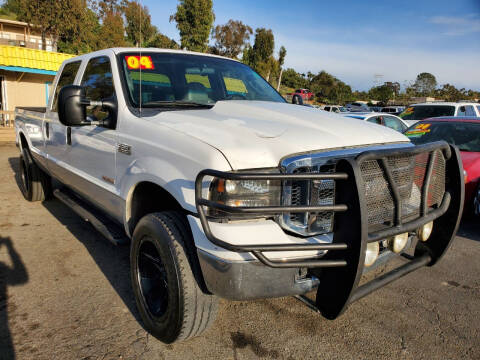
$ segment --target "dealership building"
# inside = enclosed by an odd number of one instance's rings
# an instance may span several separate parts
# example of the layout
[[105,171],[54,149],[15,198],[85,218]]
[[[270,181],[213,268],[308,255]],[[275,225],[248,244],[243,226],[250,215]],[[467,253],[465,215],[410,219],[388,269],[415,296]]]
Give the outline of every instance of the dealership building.
[[40,34],[33,25],[16,21],[0,19],[0,111],[13,111],[16,106],[46,106],[54,77],[62,62],[67,59],[72,57],[72,55],[55,52],[56,48],[52,45],[53,41],[47,37],[46,42],[46,50],[42,50],[42,39]]

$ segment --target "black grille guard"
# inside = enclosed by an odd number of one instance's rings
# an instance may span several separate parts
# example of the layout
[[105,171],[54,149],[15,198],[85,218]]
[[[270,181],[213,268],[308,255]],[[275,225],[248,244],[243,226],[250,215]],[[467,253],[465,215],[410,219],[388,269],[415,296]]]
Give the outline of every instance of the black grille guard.
[[[305,267],[320,277],[320,285],[318,289],[316,305],[325,317],[333,319],[340,315],[350,303],[357,300],[378,288],[425,265],[431,266],[437,262],[449,248],[456,234],[462,214],[464,198],[464,184],[463,169],[458,148],[442,141],[407,148],[366,151],[353,157],[339,160],[334,173],[266,174],[262,173],[224,172],[208,169],[201,171],[196,178],[195,187],[196,208],[206,237],[215,245],[236,252],[250,252],[265,265],[276,268],[295,267]],[[211,231],[204,207],[214,208],[230,213],[268,214],[273,215],[296,212],[312,212],[333,211],[335,215],[333,237],[332,243],[318,244],[304,244],[234,245],[217,238]],[[231,180],[336,180],[335,205],[320,206],[232,207],[202,198],[202,182],[206,175]],[[367,243],[415,230],[430,221],[434,221],[433,231],[428,241],[416,243],[415,254],[408,263],[362,286],[358,286],[364,267],[364,260]],[[421,196],[421,215],[418,219],[404,223],[400,220],[401,206],[399,192],[391,174],[386,159],[391,156],[416,155],[422,153],[430,153]],[[364,161],[377,159],[382,166],[392,194],[396,214],[394,226],[383,230],[369,233],[365,195],[363,194],[364,184],[359,167]],[[432,174],[433,160],[432,152],[441,150],[446,161],[445,176],[445,192],[440,205],[435,209],[429,210],[426,206],[428,195],[428,185]],[[321,259],[293,260],[273,260],[266,257],[262,252],[279,251],[306,251],[309,250],[329,250]]]

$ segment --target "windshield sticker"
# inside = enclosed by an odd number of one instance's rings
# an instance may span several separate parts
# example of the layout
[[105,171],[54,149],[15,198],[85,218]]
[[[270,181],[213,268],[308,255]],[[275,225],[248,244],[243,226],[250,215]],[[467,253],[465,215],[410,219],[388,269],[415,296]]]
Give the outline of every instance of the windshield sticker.
[[406,109],[398,116],[402,118],[405,116],[406,116],[410,115],[414,113],[414,108],[412,107],[410,107]]
[[423,123],[417,125],[412,129],[406,132],[405,135],[409,137],[412,136],[420,136],[425,135],[425,134],[430,132],[432,130],[430,129],[429,129],[431,125],[430,123]]
[[125,58],[127,65],[128,69],[144,69],[153,70],[154,68],[153,62],[150,56],[125,56]]

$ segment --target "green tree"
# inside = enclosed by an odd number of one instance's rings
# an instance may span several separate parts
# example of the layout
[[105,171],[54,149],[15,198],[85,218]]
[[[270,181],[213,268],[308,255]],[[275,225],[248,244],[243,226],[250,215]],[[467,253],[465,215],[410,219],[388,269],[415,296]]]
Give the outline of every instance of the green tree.
[[193,51],[206,52],[208,48],[208,41],[212,28],[214,20],[213,5],[212,0],[179,0],[179,3],[177,7],[177,12],[170,17],[170,21],[175,21],[180,34],[181,42],[181,47]]
[[377,100],[381,102],[382,104],[386,105],[388,101],[389,100],[393,98],[394,94],[392,87],[386,85],[382,85],[380,86],[374,87],[369,90],[368,94],[371,100],[372,99]]
[[277,84],[277,91],[279,91],[281,83],[283,72],[283,67],[285,59],[287,52],[284,46],[281,46],[280,50],[279,51],[278,66],[279,64],[280,71]]
[[95,51],[101,48],[100,34],[101,26],[98,18],[92,9],[84,6],[79,22],[73,23],[70,28],[65,30],[60,36],[58,43],[58,51],[73,54],[80,54]]
[[255,41],[252,49],[253,51],[253,60],[255,64],[265,63],[268,62],[269,58],[273,56],[274,46],[274,36],[272,30],[263,28],[257,28],[256,30]]
[[125,32],[122,14],[118,11],[107,11],[103,19],[101,28],[99,34],[100,44],[101,48],[120,47],[128,45],[125,38]]
[[294,69],[290,68],[289,68],[282,72],[283,73],[281,81],[281,84],[287,87],[292,88],[303,88],[308,86],[307,81],[301,74],[297,73]]
[[97,13],[99,18],[104,18],[106,17],[108,13],[116,13],[120,11],[122,7],[118,0],[99,0],[101,1],[92,0],[91,3],[93,10]]
[[42,49],[46,50],[46,44],[47,36],[50,36],[53,46],[57,45],[60,35],[75,28],[74,25],[81,21],[86,4],[86,0],[65,0],[61,1],[47,0],[17,0],[14,6],[12,1],[9,6],[13,6],[17,14],[18,20],[34,24],[40,29],[42,40]]
[[230,19],[226,24],[216,26],[213,31],[212,36],[215,41],[214,52],[220,55],[227,56],[233,58],[237,58],[247,44],[253,32],[251,27],[242,23],[243,22]]
[[148,43],[147,46],[148,47],[162,48],[169,49],[179,49],[179,45],[172,39],[162,34],[157,31],[156,33]]
[[278,68],[278,64],[273,56],[274,48],[274,37],[272,32],[270,29],[260,28],[256,29],[255,39],[253,47],[247,46],[244,50],[242,61],[250,66],[269,81],[271,73]]
[[18,0],[7,0],[1,5],[0,10],[0,17],[4,19],[17,20],[17,15],[19,12],[19,4]]
[[435,89],[437,85],[437,82],[435,76],[429,73],[425,72],[419,74],[418,75],[414,84],[415,85],[413,85],[417,94],[423,96],[428,96],[432,94]]
[[327,72],[323,71],[315,75],[308,71],[307,77],[311,79],[308,85],[315,94],[320,101],[328,103],[335,103],[342,104],[351,99],[352,95],[351,87]]
[[363,91],[354,91],[352,94],[352,99],[355,100],[367,101],[370,100],[367,92]]
[[451,101],[455,102],[459,100],[464,99],[466,96],[465,92],[463,92],[455,87],[456,86],[446,83],[448,84],[443,84],[441,88],[436,90],[435,92],[435,96],[447,101]]
[[124,3],[123,10],[126,22],[125,32],[127,36],[127,40],[135,46],[138,47],[149,43],[151,39],[157,32],[156,28],[151,23],[151,18],[147,6],[142,6],[139,2],[126,0]]

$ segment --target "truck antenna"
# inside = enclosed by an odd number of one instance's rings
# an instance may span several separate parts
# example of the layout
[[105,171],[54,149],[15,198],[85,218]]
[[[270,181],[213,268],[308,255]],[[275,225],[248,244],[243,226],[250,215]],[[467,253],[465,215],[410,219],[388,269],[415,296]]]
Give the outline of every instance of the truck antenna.
[[139,107],[140,117],[142,113],[142,68],[141,64],[142,54],[141,48],[142,50],[142,24],[141,20],[142,12],[142,6],[140,1],[138,2],[139,14],[139,45],[138,43],[139,49],[140,62],[139,71],[139,98],[140,96],[139,103]]

